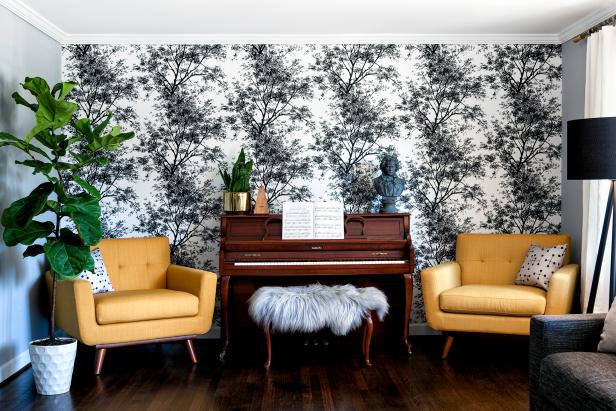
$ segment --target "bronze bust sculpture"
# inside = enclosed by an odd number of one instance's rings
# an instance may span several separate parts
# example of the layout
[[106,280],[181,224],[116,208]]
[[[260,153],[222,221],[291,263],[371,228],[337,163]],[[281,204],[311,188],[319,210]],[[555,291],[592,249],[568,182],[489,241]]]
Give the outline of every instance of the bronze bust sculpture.
[[399,159],[393,154],[386,154],[382,159],[380,165],[381,175],[373,180],[374,186],[377,192],[382,198],[381,206],[379,212],[382,213],[397,213],[396,205],[397,197],[401,195],[404,189],[405,184],[404,180],[396,175],[396,174],[400,167]]

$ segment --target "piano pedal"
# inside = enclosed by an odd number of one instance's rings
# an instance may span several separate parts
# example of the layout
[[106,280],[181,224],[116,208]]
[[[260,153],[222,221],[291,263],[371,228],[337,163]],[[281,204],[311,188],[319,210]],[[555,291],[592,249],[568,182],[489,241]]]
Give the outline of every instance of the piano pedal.
[[303,341],[303,343],[304,347],[313,346],[325,346],[325,347],[329,346],[329,341],[324,339],[321,340],[317,339],[307,339]]

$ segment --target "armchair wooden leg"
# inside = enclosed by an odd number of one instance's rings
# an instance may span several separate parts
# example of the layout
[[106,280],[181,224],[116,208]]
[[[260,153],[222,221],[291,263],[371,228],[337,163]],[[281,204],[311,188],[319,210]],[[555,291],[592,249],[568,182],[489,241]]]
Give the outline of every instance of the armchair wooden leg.
[[185,342],[186,348],[193,364],[197,364],[198,362],[196,354],[194,348],[193,340],[188,338]]
[[448,334],[443,350],[441,359],[447,359],[451,348],[453,343],[454,337]]
[[107,349],[105,348],[97,348],[96,350],[95,357],[94,374],[96,375],[100,375],[102,368],[105,356]]

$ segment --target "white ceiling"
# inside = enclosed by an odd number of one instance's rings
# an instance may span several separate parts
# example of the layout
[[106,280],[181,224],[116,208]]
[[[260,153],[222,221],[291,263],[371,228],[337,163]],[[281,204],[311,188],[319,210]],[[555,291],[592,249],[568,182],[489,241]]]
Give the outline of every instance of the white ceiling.
[[387,41],[483,41],[557,42],[565,41],[616,12],[616,0],[268,0],[107,0],[103,1],[73,0],[0,0],[5,6],[62,42],[250,42],[261,41],[272,42]]

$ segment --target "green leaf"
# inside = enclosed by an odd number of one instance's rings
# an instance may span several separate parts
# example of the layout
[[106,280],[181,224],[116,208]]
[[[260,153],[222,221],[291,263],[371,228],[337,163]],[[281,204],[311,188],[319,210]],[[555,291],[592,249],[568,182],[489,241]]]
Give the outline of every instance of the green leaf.
[[94,135],[90,124],[90,120],[87,118],[82,118],[77,120],[73,124],[74,128],[85,137],[86,141],[91,144],[94,139]]
[[90,250],[88,246],[78,246],[67,244],[61,241],[57,241],[50,243],[46,243],[43,247],[47,258],[53,271],[57,273],[62,278],[71,278],[77,276],[87,267],[92,265]]
[[24,83],[22,83],[22,87],[30,92],[33,96],[37,97],[41,94],[49,93],[50,91],[48,83],[40,77],[36,77],[32,78],[26,77]]
[[48,159],[50,159],[48,155],[41,149],[31,144],[27,144],[25,141],[18,138],[8,133],[4,132],[0,132],[0,139],[5,141],[0,141],[0,147],[7,145],[13,146],[21,150],[26,152],[33,151],[39,154]]
[[62,202],[67,198],[67,195],[63,186],[60,181],[56,181],[53,186],[53,190],[56,194],[59,200]]
[[33,151],[40,155],[49,160],[51,160],[51,158],[41,149],[31,144],[28,144],[26,147],[26,151],[31,152],[29,151]]
[[51,123],[47,122],[41,123],[38,122],[38,117],[37,119],[37,123],[30,131],[25,137],[25,141],[28,145],[33,137],[38,134],[51,128]]
[[226,188],[230,192],[245,192],[250,190],[250,175],[252,171],[253,165],[252,161],[245,162],[245,153],[243,148],[242,148],[237,160],[234,164],[230,175],[225,171],[223,174],[222,170],[220,173]]
[[69,151],[69,152],[74,159],[79,163],[83,163],[87,162],[90,158],[89,156],[86,156],[79,153],[73,151]]
[[36,188],[27,196],[14,202],[2,212],[1,222],[4,227],[9,228],[24,227],[31,221],[33,217],[41,213],[44,209],[49,195],[53,190],[53,184],[47,182],[40,185]]
[[100,200],[100,194],[99,190],[89,183],[82,178],[76,175],[73,175],[72,178],[75,182],[81,186],[85,191],[93,197]]
[[37,245],[32,245],[28,246],[22,255],[25,257],[30,257],[38,255],[44,253],[44,249],[42,245],[35,244]]
[[57,162],[55,166],[56,166],[56,169],[63,171],[69,170],[73,170],[79,167],[77,166],[79,165],[70,163],[62,162]]
[[53,223],[49,222],[40,222],[35,220],[31,220],[24,227],[6,227],[3,234],[3,238],[7,246],[14,246],[20,243],[28,246],[38,239],[47,237],[52,233],[55,227]]
[[61,128],[67,125],[71,120],[73,115],[79,108],[78,104],[62,100],[55,99],[49,91],[47,85],[47,90],[38,90],[35,95],[38,102],[38,108],[35,115],[36,124],[26,137],[25,140],[28,144],[32,137],[45,130],[52,130]]
[[100,206],[98,198],[85,194],[77,196],[70,196],[65,199],[62,209],[63,213],[71,217],[85,245],[96,245],[102,239],[102,228],[100,220]]
[[12,98],[15,100],[16,104],[25,106],[29,108],[33,111],[36,112],[38,108],[38,104],[30,103],[17,92],[12,93]]
[[77,83],[72,81],[67,81],[69,82],[63,82],[55,84],[51,92],[52,95],[55,95],[59,90],[60,94],[57,97],[58,100],[64,100],[67,95],[71,92],[73,88],[77,86]]
[[230,188],[231,178],[226,170],[224,170],[224,171],[219,168],[219,173],[223,181],[224,187],[225,185],[225,190],[229,191]]
[[95,135],[99,135],[100,136],[104,130],[108,125],[112,117],[112,113],[108,113],[107,118],[98,125],[95,127],[93,131]]
[[124,142],[133,138],[135,133],[131,132],[128,132],[126,133],[112,134],[112,133],[102,136],[99,141],[100,146],[96,149],[91,151],[98,151],[102,149],[108,151],[112,151],[118,148]]
[[83,246],[84,244],[82,240],[79,235],[75,233],[70,229],[65,227],[66,228],[61,228],[60,233],[60,239],[66,244],[79,246]]
[[[60,231],[60,241],[70,248],[69,251],[73,249],[69,247],[77,247],[80,248],[84,246],[83,242],[79,235],[75,233],[71,230],[67,228],[62,228]],[[94,270],[94,262],[92,258],[89,258],[86,262],[82,270]]]
[[99,157],[95,158],[95,161],[101,165],[107,165],[109,162],[109,158],[105,157]]
[[36,113],[37,123],[49,123],[53,129],[61,128],[69,123],[73,115],[79,108],[78,104],[61,100],[55,100],[51,94],[41,94],[36,98],[39,103],[39,108]]
[[22,140],[8,133],[4,132],[0,132],[0,140],[4,140],[18,142],[22,142],[25,146],[25,142]]
[[45,205],[45,210],[51,211],[58,214],[61,212],[61,208],[60,210],[59,205],[56,201],[51,200],[47,200],[46,204]]
[[32,160],[28,159],[23,161],[15,161],[16,164],[21,164],[30,167],[34,168],[33,174],[42,173],[46,175],[50,173],[52,169],[52,164],[37,160]]

